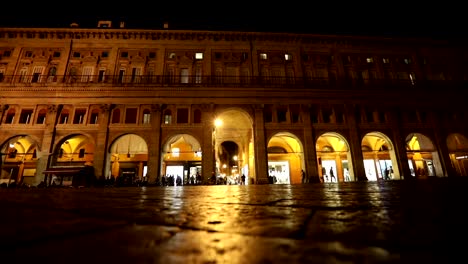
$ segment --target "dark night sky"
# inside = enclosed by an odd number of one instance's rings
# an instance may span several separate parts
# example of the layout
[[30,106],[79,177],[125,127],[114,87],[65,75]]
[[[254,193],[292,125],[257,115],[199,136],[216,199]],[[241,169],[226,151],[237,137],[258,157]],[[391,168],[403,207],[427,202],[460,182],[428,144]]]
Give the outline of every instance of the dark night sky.
[[[368,2],[350,1],[345,4],[338,2],[327,2],[318,4],[313,1],[286,1],[279,4],[265,6],[261,3],[249,1],[255,5],[248,7],[247,1],[219,1],[207,5],[200,2],[192,1],[188,6],[179,1],[165,2],[147,2],[140,1],[134,6],[117,6],[117,1],[112,2],[100,1],[83,1],[50,3],[50,5],[24,8],[24,3],[19,4],[11,3],[2,6],[2,12],[0,16],[0,26],[43,27],[69,27],[70,23],[75,22],[79,23],[81,28],[96,27],[98,20],[125,21],[127,28],[162,28],[163,22],[168,21],[171,29],[225,30],[283,32],[329,34],[347,34],[392,36],[396,35],[417,37],[426,36],[437,38],[450,37],[467,37],[468,33],[466,17],[462,12],[461,1],[458,6],[446,2],[448,7],[442,7],[439,2],[434,6],[427,6],[422,7],[408,2]],[[311,6],[303,6],[307,2]],[[230,2],[230,6],[225,5]]]

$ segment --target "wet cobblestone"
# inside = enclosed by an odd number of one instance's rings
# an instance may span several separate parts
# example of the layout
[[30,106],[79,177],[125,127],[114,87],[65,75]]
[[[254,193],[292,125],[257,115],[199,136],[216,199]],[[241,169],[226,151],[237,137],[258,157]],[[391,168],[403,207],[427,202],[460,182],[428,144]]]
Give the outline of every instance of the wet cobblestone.
[[282,185],[152,187],[58,188],[0,189],[0,254],[16,263],[27,263],[40,261],[44,263],[291,263],[407,263],[418,262],[433,263],[450,262],[458,245],[445,247],[452,237],[465,238],[468,218],[465,214],[467,178],[446,178],[431,180],[328,184]]

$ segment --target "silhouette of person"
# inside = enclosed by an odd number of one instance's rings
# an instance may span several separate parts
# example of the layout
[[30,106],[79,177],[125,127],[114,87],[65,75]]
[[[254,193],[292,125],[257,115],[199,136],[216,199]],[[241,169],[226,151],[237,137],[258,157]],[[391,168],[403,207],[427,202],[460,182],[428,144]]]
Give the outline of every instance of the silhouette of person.
[[334,179],[336,182],[336,179],[334,175],[334,173],[332,168],[331,166],[329,171],[330,177],[330,181],[334,182],[333,181]]

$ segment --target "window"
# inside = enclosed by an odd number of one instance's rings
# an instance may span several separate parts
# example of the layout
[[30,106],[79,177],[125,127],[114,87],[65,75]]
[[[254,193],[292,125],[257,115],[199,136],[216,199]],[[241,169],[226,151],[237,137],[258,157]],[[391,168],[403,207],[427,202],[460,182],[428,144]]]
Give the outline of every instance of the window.
[[125,74],[125,69],[120,69],[118,77],[118,83],[123,83]]
[[285,60],[288,61],[292,60],[292,55],[288,54],[285,54]]
[[36,122],[36,124],[45,124],[47,111],[46,109],[41,109],[38,114]]
[[43,71],[44,67],[34,67],[33,72],[33,74],[31,82],[33,83],[40,82],[40,77]]
[[176,57],[176,53],[172,52],[173,53],[169,53],[168,56],[169,59],[175,59]]
[[172,115],[171,110],[167,109],[164,112],[164,124],[171,124],[172,122]]
[[128,52],[121,52],[121,57],[123,58],[127,58],[128,56]]
[[287,114],[288,110],[286,106],[281,106],[277,108],[277,118],[279,123],[283,122],[287,122]]
[[260,53],[260,59],[263,60],[267,60],[267,54],[265,53]]
[[86,113],[86,109],[76,109],[75,112],[73,123],[74,124],[83,124],[85,115]]
[[22,110],[21,113],[19,123],[22,124],[29,124],[33,113],[33,110]]
[[404,57],[403,62],[408,65],[409,64],[411,63],[411,59],[409,58],[405,58]]
[[89,120],[90,124],[98,124],[99,109],[98,111],[98,109],[94,109],[91,114],[90,121]]
[[184,68],[185,69],[181,69],[181,73],[180,80],[181,83],[188,83],[189,81],[189,73],[188,69]]
[[100,69],[98,73],[98,82],[104,82],[105,80],[105,71],[104,69]]
[[194,123],[201,123],[201,111],[199,109],[195,109],[194,112]]
[[390,63],[390,59],[388,58],[384,58],[382,59],[384,64],[386,64]]
[[143,112],[143,124],[150,124],[150,119],[151,115],[149,110],[147,109],[146,108]]
[[203,58],[203,53],[199,52],[195,53],[195,59],[198,60],[202,60]]
[[84,159],[85,154],[85,150],[86,149],[82,148],[79,150],[79,156],[78,157],[82,159],[83,157]]
[[10,57],[11,55],[11,51],[7,50],[6,49],[3,53],[3,57]]
[[372,57],[368,57],[367,59],[366,57],[366,62],[369,63],[373,63],[374,62]]
[[31,51],[26,51],[25,53],[25,57],[28,57],[29,58],[33,56],[33,52]]
[[74,52],[73,55],[74,58],[80,58],[81,56],[82,55],[78,52]]
[[59,123],[62,124],[67,124],[69,117],[69,113],[67,109],[63,110],[62,111],[62,112],[60,116]]
[[87,67],[83,67],[83,70],[81,78],[81,82],[87,82],[92,81],[93,77],[94,67],[90,66],[85,66]]
[[296,105],[292,106],[291,107],[291,113],[292,123],[300,123],[301,119],[300,118],[300,107]]
[[188,123],[188,108],[180,108],[178,109],[177,110],[177,123],[180,124],[184,124]]
[[107,58],[109,56],[109,52],[105,51],[104,50],[101,54],[102,59],[103,58]]
[[137,122],[137,115],[138,109],[136,108],[128,108],[126,109],[125,118],[125,124],[136,124]]
[[149,58],[153,59],[156,58],[156,53],[154,52],[150,52],[149,54]]
[[269,123],[273,122],[273,113],[272,106],[270,105],[265,105],[264,112],[264,121],[265,123]]
[[112,115],[112,124],[115,124],[120,123],[120,109],[114,109]]
[[60,57],[61,55],[61,53],[56,51],[56,52],[53,53],[53,57],[56,58]]
[[10,109],[7,114],[5,122],[7,124],[12,124],[14,123],[15,113],[15,109]]

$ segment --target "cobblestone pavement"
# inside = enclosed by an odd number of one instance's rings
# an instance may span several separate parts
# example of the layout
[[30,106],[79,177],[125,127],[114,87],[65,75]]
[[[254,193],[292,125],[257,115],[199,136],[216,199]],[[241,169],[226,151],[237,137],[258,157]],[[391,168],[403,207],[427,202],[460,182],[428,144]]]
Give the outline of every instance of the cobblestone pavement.
[[465,239],[468,219],[464,212],[466,207],[468,181],[463,177],[428,180],[325,184],[281,185],[150,187],[60,188],[34,188],[24,189],[0,188],[0,252],[6,263],[129,263],[416,263],[451,263],[457,245],[452,238]]

